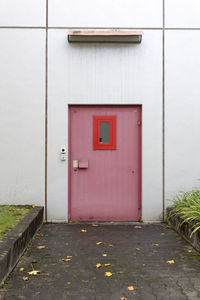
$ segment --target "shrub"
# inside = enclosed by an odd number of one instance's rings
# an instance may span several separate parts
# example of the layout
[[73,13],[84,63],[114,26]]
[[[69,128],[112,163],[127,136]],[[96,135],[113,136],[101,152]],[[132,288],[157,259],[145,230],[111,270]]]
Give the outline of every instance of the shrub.
[[174,216],[179,216],[181,221],[180,220],[179,226],[188,221],[193,223],[191,236],[200,228],[200,190],[198,189],[197,189],[189,191],[185,192],[179,192],[176,196],[173,202],[173,208],[170,212],[168,216],[168,220],[169,219]]

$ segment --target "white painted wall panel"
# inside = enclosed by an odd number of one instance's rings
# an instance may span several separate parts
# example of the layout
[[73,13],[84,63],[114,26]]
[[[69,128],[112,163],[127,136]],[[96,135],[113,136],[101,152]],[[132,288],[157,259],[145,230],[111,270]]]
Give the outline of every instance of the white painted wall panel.
[[49,26],[76,27],[162,27],[162,0],[114,0],[84,0],[86,1],[78,0],[49,0]]
[[64,144],[67,145],[68,134],[67,125],[68,104],[142,104],[143,123],[142,133],[143,153],[142,151],[143,163],[143,193],[143,220],[157,220],[161,217],[162,209],[162,31],[145,31],[142,44],[137,45],[131,44],[67,44],[67,30],[50,30],[49,35],[49,85],[48,138],[48,216],[49,220],[55,219],[61,221],[67,219],[67,162],[60,162],[59,155],[60,146]]
[[196,28],[196,27],[200,28],[200,4],[199,0],[165,0],[165,23],[166,27],[185,28]]
[[0,204],[31,204],[44,205],[44,112],[44,102],[45,72],[44,68],[45,64],[45,32],[41,30],[15,29],[16,30],[4,29],[0,29],[0,36],[1,43],[0,52],[0,64],[1,68],[0,75],[0,135],[1,139],[0,146],[0,159],[1,163],[0,172]]
[[198,31],[185,30],[183,31],[167,31],[166,36],[166,122],[166,198],[172,198],[175,193],[181,190],[187,190],[195,187],[199,187],[199,182],[200,174],[199,169],[200,161],[199,157],[200,151],[200,68],[200,36]]
[[0,3],[0,26],[45,26],[46,15],[46,0],[1,0]]

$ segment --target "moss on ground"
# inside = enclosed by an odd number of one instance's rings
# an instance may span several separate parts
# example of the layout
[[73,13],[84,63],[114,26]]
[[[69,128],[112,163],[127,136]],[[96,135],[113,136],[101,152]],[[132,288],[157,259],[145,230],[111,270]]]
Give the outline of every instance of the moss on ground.
[[1,207],[0,205],[0,240],[12,229],[13,229],[20,220],[23,219],[26,214],[30,211],[30,207],[11,206],[6,205],[2,205]]

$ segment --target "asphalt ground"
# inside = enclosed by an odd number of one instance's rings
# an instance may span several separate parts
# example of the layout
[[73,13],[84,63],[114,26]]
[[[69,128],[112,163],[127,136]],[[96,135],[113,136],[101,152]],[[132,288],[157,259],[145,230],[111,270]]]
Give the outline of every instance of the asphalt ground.
[[171,300],[200,299],[200,256],[193,248],[170,228],[164,224],[138,225],[101,225],[95,226],[89,225],[47,224],[42,226],[40,232],[36,235],[11,275],[0,290],[0,300],[21,299],[37,299],[60,300],[64,299],[75,300],[83,299],[90,300],[123,300],[127,299],[155,300]]

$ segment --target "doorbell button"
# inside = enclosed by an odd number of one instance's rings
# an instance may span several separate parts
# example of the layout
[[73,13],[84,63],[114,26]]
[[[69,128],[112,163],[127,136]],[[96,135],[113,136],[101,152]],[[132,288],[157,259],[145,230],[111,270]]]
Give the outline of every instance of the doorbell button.
[[66,154],[66,147],[64,146],[62,146],[60,151],[62,155],[63,154]]
[[61,146],[60,151],[60,160],[62,161],[66,161],[67,159],[67,154],[66,156],[67,151],[65,146]]

